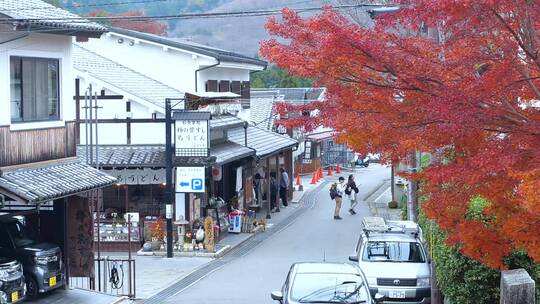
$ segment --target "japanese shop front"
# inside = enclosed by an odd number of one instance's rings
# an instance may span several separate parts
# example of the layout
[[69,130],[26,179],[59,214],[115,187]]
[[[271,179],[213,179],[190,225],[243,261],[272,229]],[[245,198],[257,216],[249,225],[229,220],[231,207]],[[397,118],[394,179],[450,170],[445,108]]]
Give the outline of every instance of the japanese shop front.
[[[128,251],[131,238],[131,251],[139,250],[147,234],[149,225],[165,213],[163,205],[163,198],[165,186],[164,147],[159,145],[112,145],[108,146],[99,146],[101,171],[117,178],[117,183],[103,190],[99,199],[99,206],[94,213],[95,224],[94,231],[94,241],[101,240],[101,251]],[[86,152],[84,147],[79,147],[78,154],[80,158],[84,158]]]

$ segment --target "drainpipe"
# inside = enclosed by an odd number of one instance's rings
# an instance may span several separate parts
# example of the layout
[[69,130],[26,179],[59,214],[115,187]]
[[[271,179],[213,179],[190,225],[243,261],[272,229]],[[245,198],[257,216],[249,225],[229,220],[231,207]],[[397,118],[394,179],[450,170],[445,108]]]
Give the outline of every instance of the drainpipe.
[[244,142],[246,148],[248,145],[247,133],[248,123],[246,122],[245,121],[243,125],[244,131],[244,137],[245,139]]
[[[198,69],[195,72],[195,93],[199,92],[198,91],[198,73],[201,71],[209,69],[220,65],[221,63],[220,59],[218,57],[217,60],[218,62],[215,64]],[[218,92],[219,90],[219,83],[218,85]]]

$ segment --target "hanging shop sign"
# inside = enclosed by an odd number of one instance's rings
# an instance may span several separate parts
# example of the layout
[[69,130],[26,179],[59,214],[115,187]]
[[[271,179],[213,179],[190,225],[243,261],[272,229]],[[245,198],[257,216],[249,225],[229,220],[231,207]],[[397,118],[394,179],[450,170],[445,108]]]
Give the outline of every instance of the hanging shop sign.
[[213,166],[212,169],[212,177],[214,181],[220,181],[222,178],[222,166]]
[[120,170],[116,169],[110,170],[101,170],[104,172],[117,178],[117,184],[137,185],[141,185],[160,184],[165,183],[166,171],[165,169],[157,169],[145,168],[143,169],[128,169]]
[[308,160],[312,160],[311,159],[312,141],[305,141],[304,150],[304,159]]
[[181,193],[205,193],[205,167],[176,167],[176,192]]
[[188,111],[182,111],[173,113],[173,118],[175,121],[175,142],[176,156],[181,157],[195,157],[193,156],[206,157],[209,155],[210,141],[209,122],[210,118],[210,113],[206,112]]

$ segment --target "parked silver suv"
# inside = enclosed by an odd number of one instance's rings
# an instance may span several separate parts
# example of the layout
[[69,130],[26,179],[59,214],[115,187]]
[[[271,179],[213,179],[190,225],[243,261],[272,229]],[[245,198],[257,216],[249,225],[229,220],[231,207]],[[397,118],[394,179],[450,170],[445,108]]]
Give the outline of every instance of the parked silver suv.
[[421,228],[415,223],[411,221],[386,221],[379,217],[366,217],[363,221],[363,230],[357,242],[354,253],[348,259],[357,263],[366,275],[371,295],[378,293],[384,295],[386,299],[383,303],[416,303],[421,304],[430,302],[431,290],[430,273],[430,262],[423,242]]

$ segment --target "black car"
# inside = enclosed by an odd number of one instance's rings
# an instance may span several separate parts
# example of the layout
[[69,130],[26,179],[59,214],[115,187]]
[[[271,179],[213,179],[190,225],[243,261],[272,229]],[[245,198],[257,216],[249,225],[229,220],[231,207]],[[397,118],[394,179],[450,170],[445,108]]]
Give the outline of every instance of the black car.
[[0,304],[16,303],[24,299],[26,292],[25,280],[24,278],[22,265],[16,260],[0,256]]
[[27,290],[26,294],[30,298],[37,296],[38,293],[43,293],[65,285],[65,275],[60,248],[56,244],[38,242],[32,230],[26,225],[23,217],[15,216],[5,216],[0,216],[0,256],[18,260],[22,264]]

